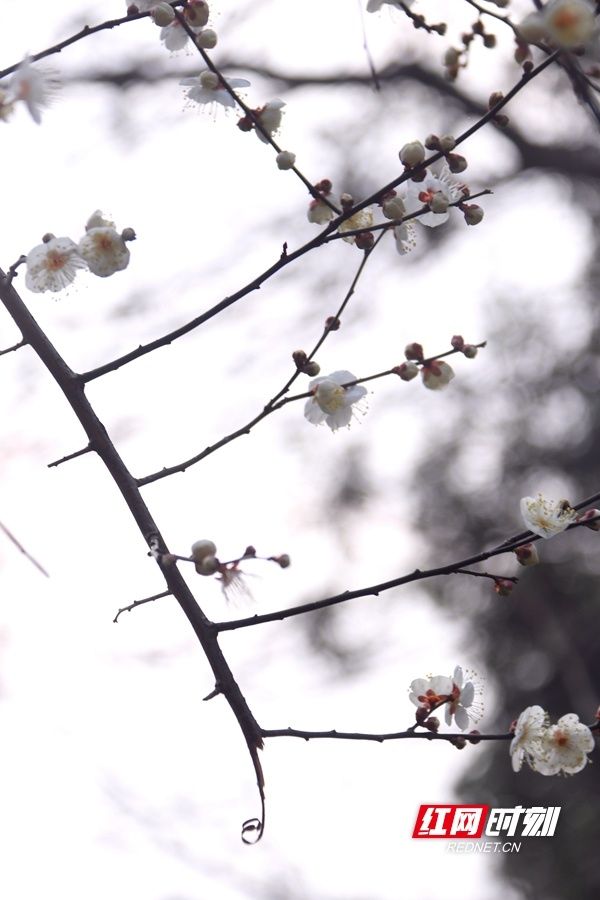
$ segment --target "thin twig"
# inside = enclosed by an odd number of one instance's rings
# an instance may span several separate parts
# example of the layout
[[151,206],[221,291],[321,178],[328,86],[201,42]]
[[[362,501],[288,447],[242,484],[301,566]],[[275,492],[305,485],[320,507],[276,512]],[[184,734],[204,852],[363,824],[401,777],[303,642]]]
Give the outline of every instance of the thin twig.
[[93,451],[93,447],[89,443],[87,446],[77,451],[71,453],[46,465],[48,468],[52,467],[56,467],[66,462],[79,457]]
[[24,346],[28,343],[23,339],[22,339],[14,345],[10,347],[0,350],[0,356],[10,353],[19,349]]
[[485,741],[511,740],[514,736],[512,732],[469,735],[463,732],[451,733],[435,733],[427,730],[420,732],[410,729],[401,732],[383,733],[344,732],[333,729],[328,731],[316,731],[300,730],[289,727],[281,729],[262,729],[262,738],[291,737],[300,738],[306,741],[317,739],[332,739],[358,741],[367,741],[381,743],[392,740],[411,739],[439,740],[453,743],[458,738],[474,743]]
[[117,623],[119,618],[122,613],[131,611],[138,606],[172,595],[171,591],[167,590],[146,598],[135,601],[131,604],[118,610],[113,620],[114,623]]
[[0,529],[13,544],[45,577],[50,578],[49,574],[46,570],[23,546],[15,537],[7,527],[0,521]]

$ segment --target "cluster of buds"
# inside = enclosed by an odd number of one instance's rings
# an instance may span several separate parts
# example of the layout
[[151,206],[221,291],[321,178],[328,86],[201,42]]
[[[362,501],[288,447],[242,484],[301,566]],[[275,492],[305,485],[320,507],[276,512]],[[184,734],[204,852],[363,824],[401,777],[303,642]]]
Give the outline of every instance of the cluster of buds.
[[461,352],[466,358],[471,359],[476,358],[478,351],[478,347],[472,344],[466,343],[461,335],[454,335],[451,340],[451,347],[458,352]]
[[[228,600],[237,595],[251,597],[250,593],[243,579],[244,573],[240,570],[239,565],[243,560],[256,559],[261,559],[276,563],[283,569],[288,568],[291,562],[288,554],[266,557],[258,557],[255,548],[251,545],[247,546],[242,555],[236,559],[225,562],[220,561],[216,555],[217,549],[213,541],[206,539],[202,539],[197,541],[191,546],[191,557],[181,557],[173,556],[172,560],[182,559],[193,562],[197,573],[204,576],[211,576],[216,575],[221,584],[224,595]],[[163,565],[166,560],[163,556]]]
[[[404,381],[411,381],[420,373],[424,386],[435,391],[443,388],[454,378],[454,371],[444,360],[435,358],[429,359],[425,358],[423,346],[417,342],[411,342],[405,346],[404,354],[407,361],[393,368],[392,371]],[[461,335],[454,335],[451,340],[451,345],[454,352],[461,352],[466,358],[473,359],[477,354],[479,348],[475,345],[466,343]]]
[[[164,43],[167,49],[173,52],[184,49],[190,36],[176,15],[173,5],[165,0],[136,0],[128,5],[127,10],[128,15],[135,15],[141,13],[148,13],[151,20],[161,29],[160,38]],[[194,33],[194,42],[203,49],[213,49],[217,42],[217,36],[215,31],[205,27],[208,23],[210,12],[207,0],[188,0],[181,11],[188,29]]]
[[466,170],[468,164],[466,158],[459,154],[452,152],[455,148],[456,144],[456,139],[451,135],[447,135],[440,137],[434,134],[430,134],[425,141],[425,147],[431,151],[443,153],[449,169],[452,174],[459,174]]
[[302,350],[297,350],[293,352],[292,357],[298,371],[311,377],[314,377],[320,373],[320,365],[314,360],[309,360],[307,354]]
[[[480,38],[485,48],[492,49],[496,47],[497,40],[495,35],[486,31],[484,23],[480,18],[474,22],[469,31],[464,32],[461,36],[462,47],[458,48],[451,46],[446,49],[443,58],[443,64],[446,78],[450,81],[456,81],[461,68],[466,68],[471,45],[476,38]],[[496,5],[501,6],[507,6],[508,0],[504,3],[500,0]],[[490,0],[491,3],[497,0]]]
[[[489,96],[488,103],[488,110],[491,110],[505,98],[501,91],[495,91]],[[498,112],[493,116],[492,121],[501,128],[505,128],[509,123],[509,117],[503,113]]]
[[511,594],[515,586],[515,581],[508,578],[494,578],[494,591],[500,596],[505,597]]

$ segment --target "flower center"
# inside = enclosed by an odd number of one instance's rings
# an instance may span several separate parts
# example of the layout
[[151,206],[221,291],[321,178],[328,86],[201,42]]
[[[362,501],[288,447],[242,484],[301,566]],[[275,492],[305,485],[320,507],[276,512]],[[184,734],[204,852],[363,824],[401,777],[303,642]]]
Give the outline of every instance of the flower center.
[[69,258],[68,254],[60,252],[56,250],[51,250],[47,253],[44,267],[50,271],[57,271],[63,268],[66,264]]

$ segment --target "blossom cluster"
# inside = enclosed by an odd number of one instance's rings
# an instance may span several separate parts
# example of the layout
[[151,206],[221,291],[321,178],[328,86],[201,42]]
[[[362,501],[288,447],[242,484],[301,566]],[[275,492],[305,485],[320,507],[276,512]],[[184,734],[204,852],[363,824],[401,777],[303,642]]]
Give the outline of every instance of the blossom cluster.
[[[175,13],[173,6],[163,0],[136,0],[127,3],[128,13],[148,12],[152,20],[160,29],[160,39],[169,51],[176,52],[185,48],[188,43],[190,36]],[[210,15],[209,4],[204,0],[189,0],[182,11],[182,15],[188,29],[194,36],[195,44],[204,49],[212,49],[216,46],[218,38],[214,30],[206,27]]]
[[574,774],[582,770],[588,762],[588,755],[594,748],[594,737],[589,727],[579,721],[578,715],[571,713],[563,716],[552,726],[547,712],[537,705],[526,708],[520,715],[514,727],[514,736],[509,747],[514,772],[521,771],[523,760],[535,771],[543,775]]
[[59,292],[73,281],[80,269],[86,269],[100,277],[108,277],[118,271],[125,269],[129,263],[130,253],[126,243],[135,239],[135,233],[131,227],[117,233],[114,222],[106,219],[100,210],[96,210],[88,220],[85,227],[85,234],[78,243],[67,237],[56,237],[49,232],[42,239],[42,243],[34,247],[26,256],[26,287],[34,293]]

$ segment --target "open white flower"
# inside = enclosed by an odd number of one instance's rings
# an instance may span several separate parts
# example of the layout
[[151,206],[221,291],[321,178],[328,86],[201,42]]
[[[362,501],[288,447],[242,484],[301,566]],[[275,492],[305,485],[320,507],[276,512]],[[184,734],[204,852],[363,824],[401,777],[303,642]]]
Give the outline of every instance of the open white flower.
[[79,254],[77,245],[69,238],[65,237],[57,238],[52,235],[46,235],[47,240],[33,248],[27,256],[27,265],[25,282],[28,289],[36,293],[40,293],[48,291],[57,292],[64,288],[75,279],[78,269],[85,268],[86,264]]
[[35,68],[30,57],[26,57],[14,73],[9,85],[7,98],[9,102],[23,101],[35,123],[40,124],[41,120],[41,110],[49,105],[60,84],[56,71],[48,68]]
[[598,31],[593,4],[587,0],[549,0],[542,10],[529,14],[518,27],[524,40],[532,42],[545,41],[557,47],[571,49],[583,46],[591,40]]
[[[255,114],[264,130],[271,136],[279,130],[283,114],[282,109],[286,105],[284,101],[277,98],[270,101],[261,108],[255,110]],[[257,127],[255,131],[258,138],[264,143],[268,143],[267,139]]]
[[452,678],[445,676],[438,675],[433,677],[416,679],[411,682],[409,696],[410,701],[416,706],[428,709],[432,709],[440,704],[445,703],[452,694],[453,686]]
[[542,758],[536,762],[535,770],[544,775],[553,775],[562,772],[566,774],[574,774],[582,770],[588,762],[587,754],[594,749],[594,738],[588,726],[580,722],[577,714],[571,713],[560,718],[556,725],[552,725],[544,731],[541,741]]
[[[416,212],[436,201],[450,204],[455,202],[463,196],[463,184],[458,182],[453,178],[448,167],[445,163],[438,174],[434,174],[431,170],[427,170],[425,179],[420,182],[407,181],[402,197],[408,215]],[[446,222],[449,217],[449,210],[441,212],[428,212],[414,219],[426,227],[436,227]]]
[[458,665],[453,672],[452,681],[451,699],[445,706],[445,721],[450,726],[454,717],[457,727],[464,731],[468,728],[470,722],[476,723],[481,718],[482,708],[480,700],[481,688],[472,681],[463,682],[463,669]]
[[[235,100],[228,92],[218,75],[210,70],[204,70],[196,77],[181,79],[179,84],[191,87],[187,94],[188,99],[201,105],[215,103],[231,108],[235,106]],[[242,87],[247,87],[251,84],[248,80],[239,78],[229,78],[228,83],[233,90]]]
[[[340,224],[339,229],[339,233],[358,229],[369,228],[373,225],[374,217],[372,208],[368,207],[360,210]],[[356,235],[343,236],[343,240],[350,243],[354,243],[356,239]]]
[[520,504],[521,515],[528,529],[534,533],[544,538],[549,538],[567,529],[577,518],[577,512],[570,507],[567,501],[563,500],[558,501],[545,499],[540,492],[536,498],[526,497],[521,499]]
[[537,770],[538,763],[542,762],[542,736],[547,726],[548,720],[548,714],[538,705],[527,708],[519,715],[509,750],[511,757],[512,767],[515,772],[520,771],[525,758],[532,769]]
[[86,224],[86,233],[79,243],[78,248],[80,256],[84,259],[92,273],[100,277],[108,277],[118,271],[125,269],[129,263],[130,253],[125,242],[136,238],[132,229],[125,229],[120,235],[116,230],[113,222],[104,218],[100,210],[96,210]]
[[312,396],[306,401],[304,414],[308,421],[316,425],[324,422],[334,431],[341,427],[348,426],[354,414],[353,406],[361,400],[367,393],[367,389],[360,385],[353,385],[347,388],[342,385],[356,380],[356,376],[345,370],[339,370],[325,377],[320,377],[312,380],[308,386]]
[[393,232],[397,252],[401,255],[405,255],[411,252],[416,247],[416,229],[413,221],[411,220],[394,227]]

